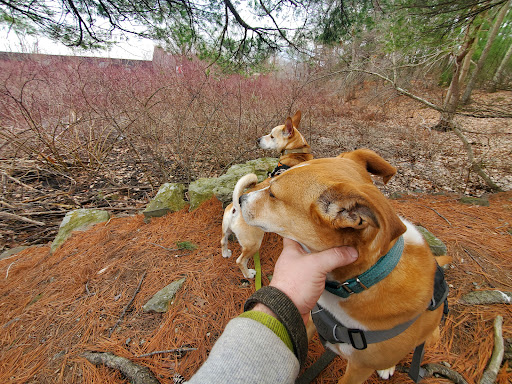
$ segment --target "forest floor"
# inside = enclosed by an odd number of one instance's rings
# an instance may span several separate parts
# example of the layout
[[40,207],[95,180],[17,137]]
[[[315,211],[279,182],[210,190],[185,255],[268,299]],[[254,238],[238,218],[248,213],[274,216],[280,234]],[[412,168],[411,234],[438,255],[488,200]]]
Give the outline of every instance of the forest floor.
[[[72,184],[62,191],[68,177],[45,168],[30,160],[19,159],[16,172],[3,174],[3,209],[12,205],[11,211],[33,220],[45,221],[45,225],[5,220],[0,225],[0,250],[20,245],[39,245],[0,261],[0,359],[0,381],[4,383],[126,383],[119,371],[94,366],[81,356],[84,351],[109,351],[150,368],[162,383],[172,383],[172,375],[176,372],[188,378],[204,360],[229,319],[239,314],[244,300],[254,292],[254,283],[243,279],[233,259],[222,259],[219,246],[222,215],[222,205],[214,199],[192,212],[185,210],[146,222],[140,213],[155,191],[141,183],[129,162],[112,156],[112,169],[118,172],[119,187],[110,186],[100,174],[92,180],[86,175],[76,175]],[[511,304],[467,305],[460,301],[461,295],[476,290],[496,289],[512,292],[512,119],[481,119],[459,116],[458,121],[492,178],[507,192],[493,193],[473,174],[469,173],[464,149],[454,134],[430,130],[438,115],[402,98],[389,105],[389,110],[364,108],[355,100],[352,107],[359,113],[314,129],[304,121],[302,127],[317,157],[336,155],[340,152],[364,146],[375,150],[399,169],[389,185],[379,185],[399,214],[428,229],[445,243],[455,260],[445,272],[451,291],[449,300],[451,311],[443,327],[441,342],[426,351],[425,362],[444,363],[464,376],[468,383],[478,383],[493,350],[493,321],[498,314],[505,319],[503,333],[509,353],[512,340]],[[78,207],[108,209],[114,214],[114,218],[85,232],[77,233],[54,253],[50,255],[49,246],[66,211]],[[184,275],[186,281],[170,311],[164,314],[144,313],[140,307],[159,289]],[[261,250],[263,283],[267,284],[281,247],[280,237],[268,234]],[[315,383],[336,383],[346,365],[337,358]],[[458,200],[463,194],[488,198],[489,206],[463,204]],[[503,366],[496,382],[503,384],[512,381],[509,359]],[[311,343],[308,364],[312,363],[324,349],[315,338]],[[189,241],[199,246],[195,251],[173,250],[179,241]],[[404,373],[397,372],[390,383],[409,382]],[[172,349],[179,351],[140,356],[147,353]],[[510,91],[485,97],[511,97]],[[448,382],[438,378],[428,378],[425,383]],[[235,256],[240,251],[236,241],[231,246]],[[374,374],[369,383],[380,382]],[[409,366],[409,356],[400,364]]]

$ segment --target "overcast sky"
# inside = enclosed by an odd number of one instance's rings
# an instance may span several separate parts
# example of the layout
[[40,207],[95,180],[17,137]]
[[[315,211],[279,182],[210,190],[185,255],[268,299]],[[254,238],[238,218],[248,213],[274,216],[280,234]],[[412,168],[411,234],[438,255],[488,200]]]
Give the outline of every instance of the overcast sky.
[[87,51],[69,48],[62,44],[43,37],[21,36],[3,26],[0,29],[0,51],[34,53],[50,54],[69,55],[92,56],[146,60],[151,60],[153,52],[154,43],[150,40],[131,37],[129,42],[125,42],[119,43],[110,50],[92,51]]

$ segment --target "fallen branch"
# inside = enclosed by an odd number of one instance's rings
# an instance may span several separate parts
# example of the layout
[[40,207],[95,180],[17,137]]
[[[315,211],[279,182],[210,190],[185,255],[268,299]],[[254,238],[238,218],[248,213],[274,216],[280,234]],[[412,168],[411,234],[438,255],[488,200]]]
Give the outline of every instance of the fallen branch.
[[43,222],[30,219],[25,217],[10,213],[4,212],[0,212],[0,217],[1,217],[8,220],[12,220],[21,221],[40,226],[44,226],[47,225]]
[[[442,376],[450,380],[456,384],[468,384],[468,382],[464,379],[462,375],[448,367],[444,365],[435,363],[430,363],[422,366],[424,370],[424,378],[430,377],[436,375]],[[398,372],[408,373],[408,368],[400,365],[396,367]]]
[[128,309],[130,307],[134,300],[136,296],[140,290],[142,283],[146,275],[146,271],[144,273],[138,284],[138,285],[131,299],[127,305],[126,305],[121,314],[119,318],[115,324],[110,330],[109,332],[109,336],[110,338],[112,334],[117,327],[122,321],[122,320]]
[[119,370],[132,384],[161,384],[147,367],[143,367],[132,362],[126,358],[117,356],[109,352],[84,352],[82,356],[92,363],[97,365],[101,364],[113,369]]
[[193,351],[197,350],[197,348],[176,348],[174,349],[166,350],[156,351],[144,354],[137,356],[139,358],[147,357],[152,356],[157,354],[176,353],[180,353],[184,352]]
[[455,371],[441,364],[430,363],[423,366],[426,372],[425,377],[432,376],[436,374],[444,377],[450,380],[456,384],[468,384],[466,380],[462,376],[462,375]]
[[495,383],[498,373],[500,369],[504,354],[504,343],[502,333],[502,328],[503,320],[502,316],[498,315],[495,319],[494,324],[494,348],[488,367],[484,373],[480,381],[480,384],[491,384]]
[[479,175],[490,188],[494,191],[503,191],[498,185],[494,183],[491,179],[485,172],[479,163],[475,160],[471,144],[468,141],[462,132],[458,128],[454,126],[452,130],[459,138],[462,142],[463,146],[466,151],[470,165],[470,169]]

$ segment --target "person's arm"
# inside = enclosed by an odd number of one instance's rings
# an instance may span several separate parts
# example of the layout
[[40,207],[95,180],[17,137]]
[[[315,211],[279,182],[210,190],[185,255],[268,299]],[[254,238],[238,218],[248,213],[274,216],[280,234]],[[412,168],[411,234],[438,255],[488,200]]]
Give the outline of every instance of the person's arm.
[[215,344],[207,360],[189,382],[190,384],[203,383],[261,383],[294,383],[307,354],[307,340],[305,325],[309,317],[309,313],[324,290],[326,274],[332,270],[355,261],[357,254],[355,249],[348,247],[342,247],[308,255],[297,242],[283,238],[283,250],[275,266],[273,278],[269,286],[262,288],[250,297],[244,306],[245,312],[229,322],[224,331]]

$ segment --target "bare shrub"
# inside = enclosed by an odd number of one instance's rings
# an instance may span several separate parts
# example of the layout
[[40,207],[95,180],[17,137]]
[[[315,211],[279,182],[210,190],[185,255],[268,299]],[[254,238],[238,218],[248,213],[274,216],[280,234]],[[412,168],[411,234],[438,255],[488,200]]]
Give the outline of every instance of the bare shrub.
[[101,170],[108,173],[110,166],[107,161],[114,151],[141,169],[147,182],[153,184],[174,178],[187,181],[216,174],[236,159],[255,157],[248,150],[255,150],[255,138],[273,126],[280,123],[303,95],[294,94],[294,84],[287,79],[266,75],[246,77],[239,75],[221,75],[200,61],[173,57],[170,63],[161,62],[158,66],[147,63],[132,66],[111,64],[101,68],[96,63],[72,58],[4,62],[0,85],[1,110],[0,121],[2,129],[0,146],[5,156],[21,156],[35,158],[43,164],[67,172],[77,168],[92,173]]

